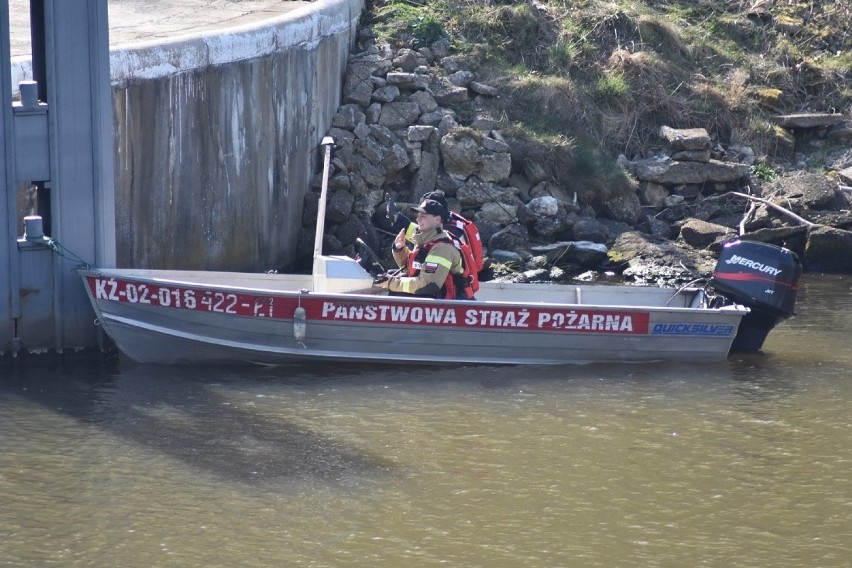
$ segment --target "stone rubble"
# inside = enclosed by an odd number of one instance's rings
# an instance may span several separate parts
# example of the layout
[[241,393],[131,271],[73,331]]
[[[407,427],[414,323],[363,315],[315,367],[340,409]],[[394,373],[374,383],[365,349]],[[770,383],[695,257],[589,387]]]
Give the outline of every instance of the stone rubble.
[[[850,240],[852,193],[839,189],[837,180],[818,174],[803,174],[761,183],[754,175],[755,155],[749,147],[715,145],[705,129],[660,128],[659,136],[669,147],[664,154],[632,161],[621,155],[616,162],[636,180],[636,191],[612,197],[596,209],[578,203],[576,193],[563,187],[536,157],[518,156],[500,132],[489,100],[500,96],[498,89],[478,81],[461,60],[450,55],[445,40],[415,50],[374,43],[367,30],[362,35],[365,47],[350,58],[344,82],[343,99],[328,133],[336,142],[329,183],[324,252],[355,256],[357,238],[363,238],[374,250],[385,251],[392,238],[384,204],[388,193],[404,208],[417,203],[423,194],[438,188],[446,193],[450,207],[478,223],[493,271],[488,276],[521,279],[565,278],[590,271],[620,270],[626,278],[646,283],[679,283],[712,271],[713,255],[723,241],[737,236],[742,226],[745,236],[788,246],[802,256],[806,269],[852,271]],[[832,115],[779,116],[778,123],[798,131],[816,125],[840,141],[849,125]],[[304,264],[310,261],[321,178],[319,174],[306,200],[299,249]],[[780,231],[797,224],[774,210],[730,192],[758,195],[816,223],[815,228]],[[842,180],[852,181],[852,151],[836,164]],[[453,106],[469,102],[480,111],[463,119]]]

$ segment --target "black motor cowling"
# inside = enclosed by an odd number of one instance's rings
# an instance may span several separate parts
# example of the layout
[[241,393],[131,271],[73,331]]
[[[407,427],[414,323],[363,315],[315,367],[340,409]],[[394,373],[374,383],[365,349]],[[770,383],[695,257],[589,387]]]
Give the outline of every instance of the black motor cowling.
[[759,351],[769,331],[781,320],[793,315],[802,267],[797,255],[788,249],[765,243],[743,240],[734,240],[724,244],[711,281],[712,288],[730,299],[751,309],[750,313],[744,317],[730,351]]

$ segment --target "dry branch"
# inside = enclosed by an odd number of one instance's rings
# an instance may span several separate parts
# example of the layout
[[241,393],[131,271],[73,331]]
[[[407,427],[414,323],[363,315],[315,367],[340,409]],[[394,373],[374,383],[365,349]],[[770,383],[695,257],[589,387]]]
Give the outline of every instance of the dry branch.
[[731,194],[743,197],[763,204],[793,219],[798,222],[807,226],[814,226],[817,224],[803,218],[788,210],[772,202],[762,198],[738,192],[730,192]]

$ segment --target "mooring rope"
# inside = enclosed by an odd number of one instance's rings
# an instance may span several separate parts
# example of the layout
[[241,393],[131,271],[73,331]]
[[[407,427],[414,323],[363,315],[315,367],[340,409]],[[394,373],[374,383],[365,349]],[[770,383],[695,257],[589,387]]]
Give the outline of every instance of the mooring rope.
[[75,267],[71,270],[78,270],[80,269],[89,270],[92,266],[79,256],[65,247],[55,239],[43,236],[45,244],[61,257],[77,263]]

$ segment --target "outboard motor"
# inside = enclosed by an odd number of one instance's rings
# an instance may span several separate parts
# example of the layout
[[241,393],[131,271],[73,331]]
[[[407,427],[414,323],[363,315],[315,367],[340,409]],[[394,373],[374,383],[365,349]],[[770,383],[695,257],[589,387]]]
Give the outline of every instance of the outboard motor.
[[765,243],[745,240],[734,240],[724,244],[711,281],[713,288],[730,299],[747,307],[752,311],[743,318],[731,348],[731,352],[754,351],[760,350],[769,331],[781,320],[793,315],[802,267],[797,255],[788,249]]

